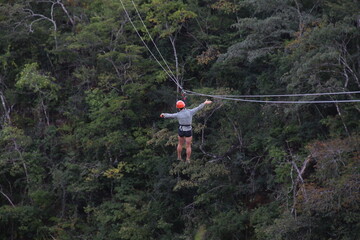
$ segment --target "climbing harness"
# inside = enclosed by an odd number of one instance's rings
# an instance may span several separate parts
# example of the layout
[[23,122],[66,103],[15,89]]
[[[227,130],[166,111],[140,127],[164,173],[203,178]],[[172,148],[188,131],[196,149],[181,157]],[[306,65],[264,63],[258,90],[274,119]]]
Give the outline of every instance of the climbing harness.
[[182,96],[184,103],[186,100],[186,94],[185,90],[183,90],[181,92],[181,96]]

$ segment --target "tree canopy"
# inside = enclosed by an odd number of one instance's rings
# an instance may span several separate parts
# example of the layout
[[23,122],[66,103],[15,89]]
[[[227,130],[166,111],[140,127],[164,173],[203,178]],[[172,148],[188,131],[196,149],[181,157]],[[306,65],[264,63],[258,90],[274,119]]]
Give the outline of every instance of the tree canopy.
[[[1,0],[0,8],[0,238],[16,240],[43,239],[104,239],[133,240],[156,239],[293,240],[353,240],[360,239],[360,106],[358,102],[340,103],[334,100],[360,99],[359,94],[310,95],[316,93],[360,92],[360,2],[352,0],[324,0],[320,1],[298,0],[147,0],[23,0],[11,1]],[[205,100],[204,96],[186,94],[173,82],[174,78],[184,89],[210,95],[247,95],[310,94],[279,98],[294,101],[328,100],[333,102],[317,104],[254,103],[213,98],[213,103],[199,112],[194,119],[194,138],[191,164],[176,161],[177,121],[158,118],[161,112],[175,112],[175,101],[185,99],[188,108],[193,108]]]

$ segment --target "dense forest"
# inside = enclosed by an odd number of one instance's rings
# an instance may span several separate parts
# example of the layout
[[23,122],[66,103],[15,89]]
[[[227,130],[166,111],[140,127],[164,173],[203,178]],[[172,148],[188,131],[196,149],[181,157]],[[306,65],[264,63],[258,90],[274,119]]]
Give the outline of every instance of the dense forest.
[[[343,101],[360,99],[360,2],[356,0],[65,0],[0,0],[0,240],[73,240],[77,239],[96,240],[182,240],[356,240],[360,238],[360,102]],[[213,101],[196,115],[193,122],[194,134],[191,163],[177,161],[176,152],[178,124],[176,120],[162,119],[159,114],[176,112],[175,102],[183,98],[190,109],[209,99]],[[179,86],[188,91],[217,96],[239,96],[234,99],[213,98],[182,91]],[[260,96],[264,98],[249,98],[260,102],[242,101],[244,95]],[[319,101],[315,103],[301,103],[301,101]]]

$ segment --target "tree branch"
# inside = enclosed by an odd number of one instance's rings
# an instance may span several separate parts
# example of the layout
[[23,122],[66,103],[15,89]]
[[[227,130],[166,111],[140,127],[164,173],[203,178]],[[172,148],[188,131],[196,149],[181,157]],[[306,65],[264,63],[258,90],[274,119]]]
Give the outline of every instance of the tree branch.
[[[202,135],[201,141],[201,145],[200,143],[199,149],[206,155],[215,159],[221,158],[219,159],[223,158],[221,157],[211,153],[207,153],[203,148],[205,141],[205,136],[204,132],[205,128],[202,128],[201,137]],[[204,120],[204,125],[205,127],[208,120],[214,113],[216,111],[222,107],[224,105],[222,104],[218,105],[216,108],[215,107],[212,111]]]
[[9,197],[2,191],[2,187],[0,185],[0,192],[9,202],[12,206],[13,207],[15,207],[14,203],[13,203]]
[[62,2],[61,4],[61,0],[57,0],[57,4],[59,4],[69,19],[72,25],[75,26],[75,20],[71,17],[69,13],[65,7],[65,6]]
[[4,114],[6,118],[7,122],[7,123],[11,125],[11,120],[10,116],[11,108],[8,108],[6,102],[5,97],[2,91],[0,89],[0,96],[2,105],[4,110]]
[[304,29],[303,31],[304,27],[303,18],[301,13],[300,6],[297,0],[294,0],[295,4],[296,4],[296,8],[299,18],[299,31],[300,35],[299,36],[301,37],[303,33]]

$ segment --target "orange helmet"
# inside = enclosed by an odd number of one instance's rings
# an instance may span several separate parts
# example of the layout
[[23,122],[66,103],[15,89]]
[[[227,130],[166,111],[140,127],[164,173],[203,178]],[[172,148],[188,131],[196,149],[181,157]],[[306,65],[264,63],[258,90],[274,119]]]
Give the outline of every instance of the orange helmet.
[[180,100],[176,102],[176,107],[180,109],[185,107],[185,105],[184,101]]

